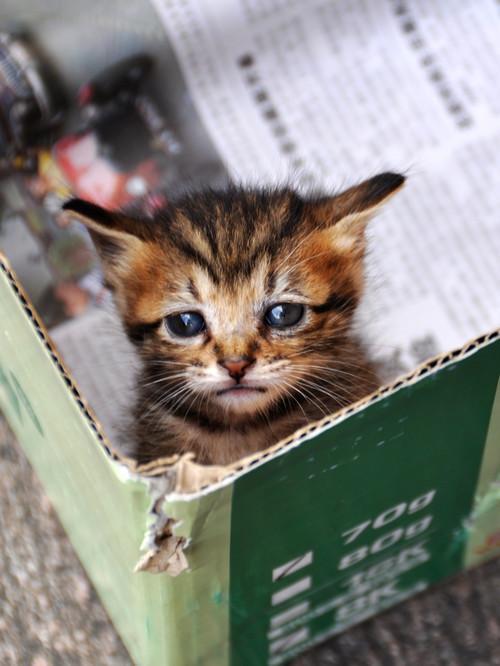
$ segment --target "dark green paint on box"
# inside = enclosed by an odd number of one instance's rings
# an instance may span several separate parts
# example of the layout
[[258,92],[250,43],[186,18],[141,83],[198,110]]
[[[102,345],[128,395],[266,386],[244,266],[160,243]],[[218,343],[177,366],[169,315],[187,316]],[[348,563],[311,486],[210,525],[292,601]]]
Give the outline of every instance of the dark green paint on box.
[[[230,567],[232,666],[250,666],[277,662],[323,634],[335,632],[461,569],[467,537],[465,523],[471,511],[500,367],[500,343],[496,343],[411,385],[355,414],[308,442],[264,464],[236,481],[233,496]],[[296,559],[300,560],[290,572],[273,581],[273,570]],[[282,614],[291,609],[290,620],[285,622]]]

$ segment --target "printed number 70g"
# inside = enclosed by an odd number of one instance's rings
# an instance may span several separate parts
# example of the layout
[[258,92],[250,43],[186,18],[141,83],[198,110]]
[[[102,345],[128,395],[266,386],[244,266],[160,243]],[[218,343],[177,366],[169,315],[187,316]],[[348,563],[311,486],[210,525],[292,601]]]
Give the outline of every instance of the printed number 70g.
[[388,509],[382,513],[373,520],[366,521],[346,531],[341,536],[345,538],[344,545],[347,545],[355,541],[367,528],[378,529],[396,520],[406,514],[411,515],[425,508],[431,503],[435,496],[436,490],[432,490],[416,498],[409,503],[403,502],[395,506]]

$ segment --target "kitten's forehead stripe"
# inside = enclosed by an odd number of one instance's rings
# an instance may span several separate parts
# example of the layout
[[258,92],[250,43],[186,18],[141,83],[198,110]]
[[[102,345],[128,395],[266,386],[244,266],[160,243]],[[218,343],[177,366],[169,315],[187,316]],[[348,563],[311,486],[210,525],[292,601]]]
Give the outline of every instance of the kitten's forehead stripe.
[[194,299],[200,302],[201,302],[201,297],[192,278],[190,278],[188,282],[187,289]]
[[220,283],[220,278],[212,262],[200,253],[198,249],[194,248],[187,239],[175,234],[169,237],[169,239],[186,258],[190,259],[204,268],[216,284]]
[[270,294],[275,290],[276,284],[277,279],[275,270],[271,269],[269,273],[267,278],[266,289],[267,293]]
[[216,284],[232,281],[238,274],[249,278],[257,264],[263,257],[274,258],[282,251],[283,241],[292,235],[301,223],[305,203],[293,192],[247,192],[233,188],[228,193],[209,192],[184,199],[177,206],[177,213],[171,220],[168,232],[169,240],[188,258],[197,262],[204,267]]

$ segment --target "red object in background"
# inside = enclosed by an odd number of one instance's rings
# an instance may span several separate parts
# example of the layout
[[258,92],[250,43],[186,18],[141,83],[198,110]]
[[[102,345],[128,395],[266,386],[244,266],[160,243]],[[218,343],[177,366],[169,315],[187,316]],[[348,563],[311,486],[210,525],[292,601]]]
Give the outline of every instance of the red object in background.
[[90,131],[82,134],[65,137],[56,143],[54,147],[54,156],[57,164],[72,190],[79,196],[102,206],[112,208],[122,208],[140,199],[161,185],[161,174],[155,159],[146,159],[139,163],[136,168],[126,172],[120,171],[116,164],[103,153],[95,131]]
[[[7,135],[3,130],[4,118],[11,117],[26,88],[21,70],[14,82],[10,74],[12,67],[8,57],[13,43],[19,52],[18,42],[0,32],[0,177],[16,172],[29,173],[28,187],[52,215],[57,215],[53,194],[61,200],[73,194],[111,209],[136,208],[149,217],[165,204],[166,197],[162,191],[177,172],[172,158],[182,149],[150,96],[139,94],[153,67],[153,60],[146,54],[138,54],[111,65],[81,87],[77,96],[78,114],[59,127],[59,139],[49,152],[48,144],[54,136],[45,136],[45,143],[31,147],[24,144],[31,131],[54,126],[54,114],[47,118],[30,115],[22,116],[23,122],[9,126]],[[23,62],[27,62],[31,52],[24,50]],[[4,59],[8,66],[1,67]]]

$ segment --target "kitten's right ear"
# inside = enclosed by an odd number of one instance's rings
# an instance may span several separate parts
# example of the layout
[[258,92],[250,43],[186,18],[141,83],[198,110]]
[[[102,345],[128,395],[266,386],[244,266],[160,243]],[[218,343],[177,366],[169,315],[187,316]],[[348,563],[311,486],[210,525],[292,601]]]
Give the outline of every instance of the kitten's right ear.
[[93,203],[80,199],[71,199],[63,204],[62,210],[73,218],[76,218],[87,227],[98,252],[105,265],[111,263],[134,246],[151,239],[152,235],[151,226],[144,221],[132,218],[120,212],[109,211]]
[[385,204],[405,184],[405,177],[397,173],[386,172],[377,175],[334,196],[321,198],[312,204],[312,208],[317,232],[327,242],[338,249],[360,259],[364,255],[365,241],[365,230],[368,222],[381,206]]

